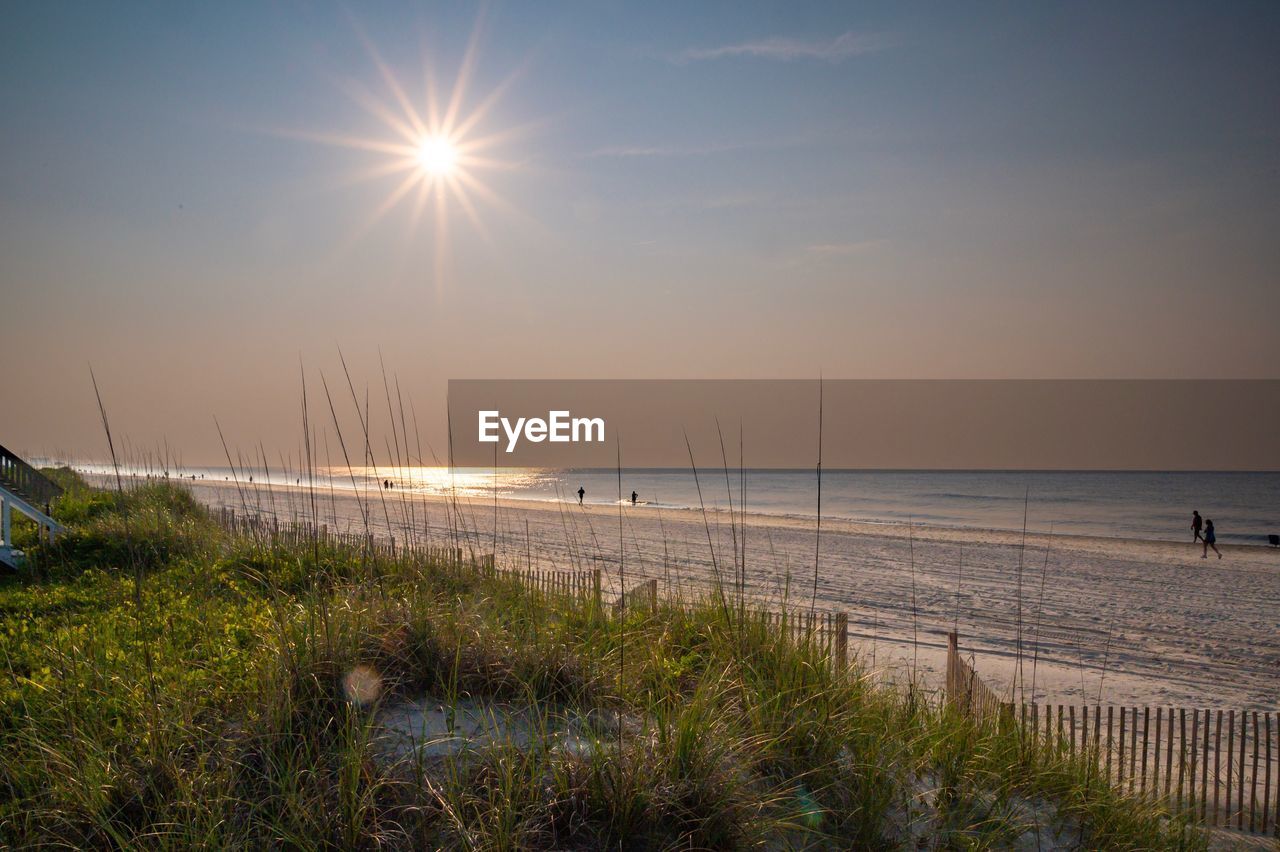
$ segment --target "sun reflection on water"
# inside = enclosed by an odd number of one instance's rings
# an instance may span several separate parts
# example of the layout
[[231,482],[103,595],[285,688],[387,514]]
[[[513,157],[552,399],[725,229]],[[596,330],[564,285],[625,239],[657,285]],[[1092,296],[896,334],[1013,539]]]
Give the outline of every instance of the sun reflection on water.
[[336,480],[353,474],[358,482],[365,482],[375,487],[385,487],[387,483],[395,490],[403,489],[423,494],[445,496],[492,496],[495,491],[501,496],[525,491],[547,480],[552,472],[527,469],[489,469],[422,466],[418,467],[378,467],[353,468],[350,475],[344,467],[327,470],[326,474]]

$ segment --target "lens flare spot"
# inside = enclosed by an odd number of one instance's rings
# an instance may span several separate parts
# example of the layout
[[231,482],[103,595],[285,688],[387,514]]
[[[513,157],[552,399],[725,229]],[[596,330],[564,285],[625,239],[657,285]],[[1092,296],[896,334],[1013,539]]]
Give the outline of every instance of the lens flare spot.
[[372,668],[363,664],[359,664],[346,674],[343,679],[343,687],[345,695],[348,701],[359,706],[363,706],[372,703],[378,699],[382,690],[382,680],[379,674]]

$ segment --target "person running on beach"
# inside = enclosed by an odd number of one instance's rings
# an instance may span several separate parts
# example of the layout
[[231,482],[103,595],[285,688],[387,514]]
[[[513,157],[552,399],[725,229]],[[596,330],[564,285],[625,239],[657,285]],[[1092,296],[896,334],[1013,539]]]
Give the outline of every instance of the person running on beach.
[[1222,555],[1216,546],[1216,535],[1213,520],[1207,520],[1204,528],[1203,543],[1204,541],[1202,558],[1207,558],[1208,549],[1212,548],[1221,560]]
[[1203,524],[1203,520],[1198,510],[1193,510],[1193,516],[1191,528],[1193,532],[1193,542],[1203,540],[1201,532]]
[[631,494],[631,503],[634,507],[637,502],[638,496],[637,492],[633,490]]
[[585,490],[584,487],[580,486],[577,492],[579,500],[579,504],[582,505],[585,494]]

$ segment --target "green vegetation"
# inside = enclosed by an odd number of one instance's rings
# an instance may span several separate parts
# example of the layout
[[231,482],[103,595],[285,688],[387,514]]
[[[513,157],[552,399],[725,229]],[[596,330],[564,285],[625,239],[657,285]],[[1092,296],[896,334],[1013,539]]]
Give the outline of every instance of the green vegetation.
[[[857,670],[834,674],[812,649],[790,645],[756,624],[737,624],[711,600],[614,616],[593,605],[535,595],[508,579],[413,556],[374,559],[349,549],[269,546],[227,536],[178,486],[152,484],[118,497],[71,483],[55,512],[72,530],[49,547],[31,546],[31,574],[0,580],[0,844],[464,848],[784,848],[1005,847],[1032,833],[1084,848],[1199,848],[1204,841],[1155,806],[1121,797],[1063,756],[1030,753],[1011,730],[984,729],[918,698],[874,685]],[[508,737],[475,741],[469,750],[393,758],[382,723],[386,708],[425,695],[452,714],[461,705],[508,717]]]

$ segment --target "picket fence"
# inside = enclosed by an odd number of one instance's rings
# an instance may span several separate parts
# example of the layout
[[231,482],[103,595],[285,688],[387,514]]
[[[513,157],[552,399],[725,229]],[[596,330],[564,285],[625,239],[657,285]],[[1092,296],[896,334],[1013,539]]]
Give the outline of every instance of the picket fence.
[[1266,710],[1023,703],[1005,701],[983,681],[959,651],[957,633],[948,636],[946,696],[953,705],[983,723],[1017,725],[1028,745],[1091,761],[1114,790],[1139,797],[1161,799],[1171,809],[1204,825],[1280,837],[1280,714]]
[[[220,524],[232,534],[250,537],[259,542],[294,546],[317,543],[327,546],[342,545],[372,556],[393,558],[399,555],[413,556],[508,578],[536,593],[604,605],[601,570],[555,571],[530,568],[499,568],[492,553],[465,552],[460,546],[399,542],[392,536],[382,537],[367,533],[337,532],[323,524],[315,525],[305,521],[281,521],[275,516],[240,512],[231,507],[220,507],[214,515]],[[796,644],[815,650],[831,665],[843,670],[848,667],[848,614],[805,608],[771,610],[741,605],[742,614]],[[620,593],[611,607],[616,614],[625,609],[645,608],[656,609],[659,603],[657,578],[647,578]]]

